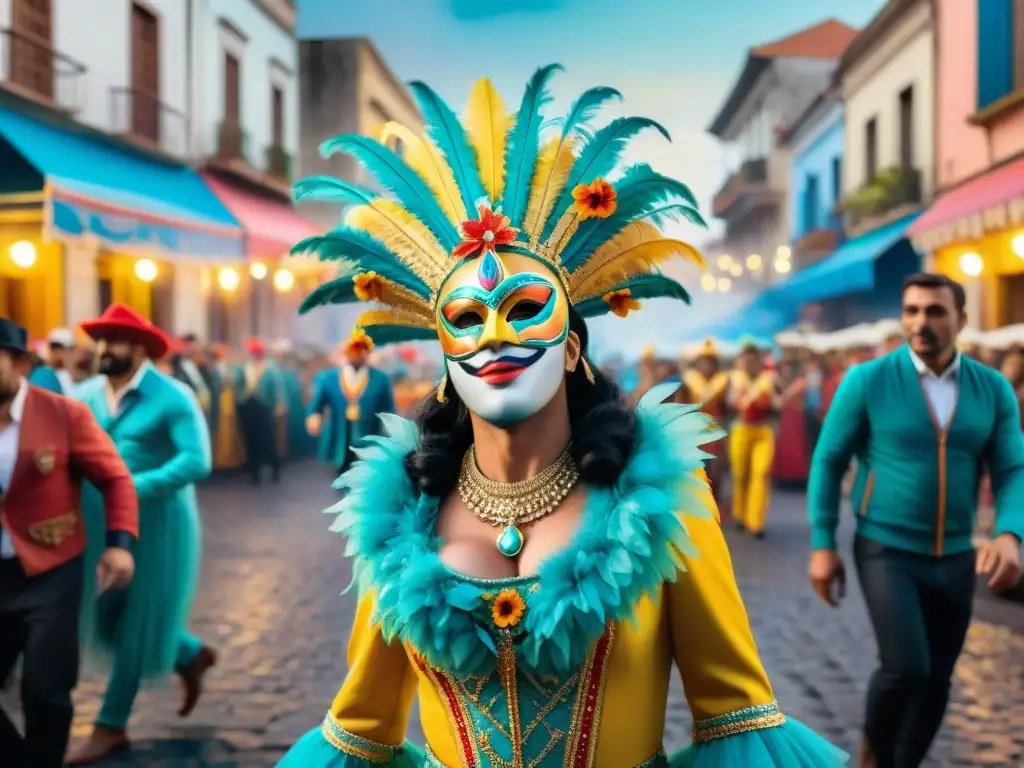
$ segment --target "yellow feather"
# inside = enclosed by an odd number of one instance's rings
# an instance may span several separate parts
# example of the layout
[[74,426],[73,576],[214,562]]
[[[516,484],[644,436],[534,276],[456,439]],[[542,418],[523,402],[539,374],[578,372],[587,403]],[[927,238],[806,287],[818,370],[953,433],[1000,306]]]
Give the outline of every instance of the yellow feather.
[[419,328],[431,329],[435,328],[435,321],[432,315],[428,317],[402,309],[372,309],[364,312],[357,318],[357,325],[366,328],[378,325],[395,325]]
[[551,140],[544,145],[539,154],[532,179],[527,208],[524,220],[524,231],[532,240],[539,237],[557,199],[565,185],[574,162],[573,139],[559,137]]
[[637,221],[628,225],[617,235],[599,247],[585,263],[571,275],[569,287],[570,295],[574,302],[587,297],[600,295],[629,278],[648,273],[654,267],[676,257],[691,260],[703,268],[705,259],[695,247],[681,241],[665,238],[657,227],[646,221]]
[[396,122],[389,122],[381,128],[379,139],[381,143],[387,145],[390,139],[397,138],[405,145],[404,160],[418,174],[434,195],[448,218],[455,226],[459,226],[469,218],[450,166],[431,141],[418,136],[405,126]]
[[423,318],[425,322],[433,323],[434,314],[429,303],[412,291],[392,281],[378,276],[381,297],[376,302],[386,307]]
[[475,151],[481,179],[485,189],[492,201],[500,201],[505,185],[505,169],[504,164],[507,135],[511,122],[497,89],[488,78],[480,78],[472,87],[466,109],[465,121],[469,142]]
[[365,232],[381,242],[430,287],[436,290],[440,285],[447,271],[448,255],[429,229],[398,203],[378,197],[369,205],[354,206],[346,213],[345,222],[348,226]]

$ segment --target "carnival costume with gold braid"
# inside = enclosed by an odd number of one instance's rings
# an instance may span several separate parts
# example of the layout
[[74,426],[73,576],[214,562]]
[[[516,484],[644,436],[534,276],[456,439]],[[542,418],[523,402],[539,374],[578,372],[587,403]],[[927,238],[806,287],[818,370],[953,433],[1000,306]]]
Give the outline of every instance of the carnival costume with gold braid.
[[[639,767],[828,768],[845,764],[845,755],[779,710],[757,652],[711,496],[702,472],[703,445],[721,434],[695,406],[661,405],[672,386],[655,388],[637,409],[637,444],[613,486],[589,486],[580,531],[569,546],[543,563],[535,576],[484,581],[457,574],[441,561],[434,531],[441,499],[416,494],[403,462],[419,441],[414,423],[386,416],[386,434],[359,451],[360,460],[338,481],[348,492],[335,508],[333,529],[347,537],[360,599],[349,644],[347,677],[323,723],[300,740],[280,763],[287,768],[364,768],[369,765],[486,768],[627,768]],[[599,106],[620,95],[611,88],[586,91],[549,138],[540,108],[548,102],[547,81],[558,68],[551,65],[533,75],[516,116],[509,118],[493,86],[485,79],[474,86],[464,126],[433,91],[418,82],[411,86],[427,121],[426,138],[391,123],[381,132],[384,143],[397,136],[407,148],[402,158],[374,139],[345,135],[325,143],[323,151],[353,153],[389,193],[384,197],[331,178],[300,182],[296,194],[355,203],[343,227],[296,247],[342,263],[341,275],[309,296],[303,307],[360,300],[377,302],[358,322],[375,343],[440,338],[449,361],[483,339],[526,345],[552,345],[545,313],[566,312],[565,303],[584,316],[627,313],[648,297],[688,298],[684,288],[660,274],[656,265],[673,256],[701,260],[691,246],[661,237],[656,224],[675,215],[700,223],[690,190],[642,165],[615,172],[625,142],[643,128],[663,129],[645,118],[619,118],[598,131],[588,125]],[[681,671],[694,721],[693,745],[670,759],[662,749],[672,660]],[[530,326],[506,318],[487,291],[507,281],[531,292],[543,309]],[[445,312],[446,301],[478,302],[488,319],[476,329],[458,329]],[[414,697],[418,699],[426,750],[422,752],[403,740]]]

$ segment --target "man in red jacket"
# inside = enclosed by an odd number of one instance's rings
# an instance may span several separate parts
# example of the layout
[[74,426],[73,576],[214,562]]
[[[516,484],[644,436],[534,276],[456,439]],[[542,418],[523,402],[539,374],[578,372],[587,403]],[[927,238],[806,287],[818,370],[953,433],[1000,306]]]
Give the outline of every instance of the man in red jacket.
[[63,764],[73,713],[71,696],[78,674],[78,623],[84,578],[82,556],[87,540],[80,507],[82,478],[87,478],[105,495],[107,547],[95,574],[100,590],[124,588],[132,579],[135,564],[130,549],[138,531],[138,504],[131,476],[113,444],[85,405],[27,384],[29,363],[25,331],[7,318],[0,318],[0,679],[6,679],[19,655],[23,658],[21,691],[26,733],[21,736],[5,713],[0,709],[0,764],[14,768],[58,768]]

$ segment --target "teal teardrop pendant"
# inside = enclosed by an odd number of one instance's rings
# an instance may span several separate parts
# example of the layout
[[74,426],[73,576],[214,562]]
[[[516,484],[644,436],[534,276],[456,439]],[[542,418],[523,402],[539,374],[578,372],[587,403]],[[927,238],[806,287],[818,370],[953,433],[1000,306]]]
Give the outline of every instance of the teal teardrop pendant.
[[524,538],[522,534],[515,525],[510,524],[502,531],[497,540],[497,549],[505,556],[511,558],[516,556],[521,552],[524,542]]

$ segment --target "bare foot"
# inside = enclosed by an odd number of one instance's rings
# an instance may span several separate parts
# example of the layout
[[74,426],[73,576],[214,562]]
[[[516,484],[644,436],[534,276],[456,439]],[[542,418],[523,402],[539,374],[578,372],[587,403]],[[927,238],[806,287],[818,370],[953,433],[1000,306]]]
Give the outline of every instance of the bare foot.
[[126,732],[121,729],[116,729],[96,724],[87,742],[78,749],[67,761],[68,766],[84,766],[96,764],[112,754],[123,749],[128,746],[129,742]]
[[184,685],[185,693],[183,703],[178,715],[185,718],[193,711],[203,691],[202,681],[206,672],[216,664],[217,658],[216,652],[211,648],[204,646],[190,665],[179,673]]

